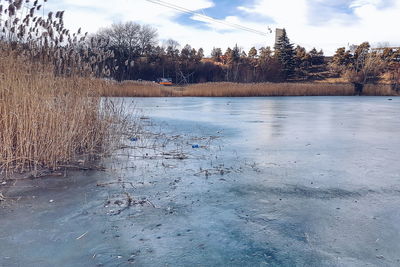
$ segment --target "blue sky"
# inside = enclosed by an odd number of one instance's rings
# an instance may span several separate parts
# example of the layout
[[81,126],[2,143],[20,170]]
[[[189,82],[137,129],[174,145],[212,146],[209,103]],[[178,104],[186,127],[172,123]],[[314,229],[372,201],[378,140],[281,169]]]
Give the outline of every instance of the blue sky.
[[[399,24],[398,19],[400,12],[400,0],[189,0],[161,0],[168,3],[183,7],[228,23],[233,23],[267,33],[267,28],[286,28],[291,41],[310,49],[314,46],[324,50],[326,54],[332,54],[337,47],[369,41],[376,46],[388,44],[395,46],[400,46],[400,37],[397,33]],[[258,48],[262,46],[273,45],[274,34],[263,36],[237,29],[190,14],[186,14],[176,10],[142,0],[49,0],[48,9],[59,10],[66,10],[65,19],[67,25],[74,29],[81,27],[86,31],[92,32],[116,22],[133,21],[154,26],[158,29],[160,43],[169,38],[177,40],[182,46],[188,43],[197,48],[202,46],[208,54],[214,45],[225,49],[236,44],[246,50],[254,46]]]
[[[250,14],[242,10],[237,7],[244,6],[251,6],[255,1],[250,0],[246,1],[242,0],[219,0],[217,1],[213,1],[213,6],[202,9],[196,11],[199,13],[216,19],[223,20],[230,16],[234,16],[239,17],[247,22],[264,23],[268,25],[274,22],[272,18],[265,16],[261,14]],[[191,14],[184,14],[179,15],[176,21],[181,24],[201,28],[203,29],[209,27],[208,23],[205,23],[197,20],[193,20]],[[174,1],[169,1],[172,3]],[[234,30],[234,28],[230,30]]]

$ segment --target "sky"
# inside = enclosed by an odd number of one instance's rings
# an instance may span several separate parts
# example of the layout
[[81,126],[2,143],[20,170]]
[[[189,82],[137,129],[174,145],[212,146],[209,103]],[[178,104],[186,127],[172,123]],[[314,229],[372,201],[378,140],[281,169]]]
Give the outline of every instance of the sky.
[[[160,43],[171,38],[179,42],[182,46],[189,44],[195,48],[203,47],[205,54],[209,55],[213,47],[219,47],[225,50],[228,46],[232,47],[236,44],[247,52],[252,47],[273,46],[275,37],[274,32],[275,28],[285,28],[292,43],[311,49],[315,47],[324,51],[326,55],[332,55],[338,47],[347,47],[352,44],[359,44],[367,40],[374,46],[400,46],[400,35],[398,31],[400,23],[400,0],[161,0],[168,3],[194,11],[203,16],[189,14],[145,0],[49,0],[45,9],[56,11],[65,9],[65,26],[75,31],[80,27],[86,32],[93,33],[103,27],[107,27],[113,23],[132,21],[142,24],[149,24],[157,29]],[[236,24],[266,33],[262,35],[242,30],[205,19],[204,15],[226,22]],[[272,33],[267,29],[272,28]]]

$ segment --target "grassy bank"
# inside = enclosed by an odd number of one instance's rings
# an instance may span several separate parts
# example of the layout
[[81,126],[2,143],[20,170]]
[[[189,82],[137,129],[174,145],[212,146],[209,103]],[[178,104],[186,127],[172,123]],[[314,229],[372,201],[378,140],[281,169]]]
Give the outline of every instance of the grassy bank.
[[[132,82],[112,83],[101,91],[103,96],[118,97],[243,97],[266,96],[349,96],[354,95],[354,88],[352,84],[348,83],[251,83],[247,84],[239,83],[212,83],[194,84],[183,87],[166,87],[150,82]],[[397,95],[388,84],[370,84],[365,86],[363,95],[378,96],[388,96]]]

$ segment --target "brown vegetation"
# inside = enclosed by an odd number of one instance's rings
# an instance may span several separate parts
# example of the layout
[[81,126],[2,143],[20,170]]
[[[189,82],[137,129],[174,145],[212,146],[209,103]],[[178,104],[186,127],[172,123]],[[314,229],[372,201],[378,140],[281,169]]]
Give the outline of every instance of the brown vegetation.
[[115,140],[117,132],[123,125],[117,123],[119,113],[106,101],[102,101],[96,90],[103,84],[92,79],[55,77],[50,69],[37,73],[38,65],[33,63],[26,62],[21,58],[16,57],[13,53],[7,55],[3,51],[0,55],[0,101],[0,171],[25,171],[46,168],[54,169],[61,166],[73,165],[79,160],[91,160],[108,150]]
[[[194,84],[183,87],[167,87],[161,86],[155,83],[147,82],[129,82],[117,83],[115,82],[104,88],[102,92],[102,96],[119,97],[241,97],[264,96],[347,96],[354,95],[354,88],[353,84],[347,83],[250,83],[246,84],[240,83],[212,83]],[[364,95],[397,95],[391,89],[391,85],[380,84],[366,85]]]
[[99,90],[107,84],[92,77],[109,72],[104,66],[104,60],[112,56],[111,52],[105,51],[99,47],[86,47],[84,38],[63,28],[63,12],[57,12],[54,18],[52,11],[46,18],[35,14],[42,6],[36,0],[30,10],[25,8],[28,2],[12,1],[6,9],[0,9],[1,23],[0,42],[0,175],[6,173],[33,171],[37,173],[41,169],[56,169],[63,167],[83,165],[111,150],[120,138],[120,133],[124,131],[126,126],[120,109],[116,108],[110,100],[100,99]]
[[394,91],[391,84],[366,84],[364,87],[362,95],[371,96],[396,96],[400,95],[399,92]]

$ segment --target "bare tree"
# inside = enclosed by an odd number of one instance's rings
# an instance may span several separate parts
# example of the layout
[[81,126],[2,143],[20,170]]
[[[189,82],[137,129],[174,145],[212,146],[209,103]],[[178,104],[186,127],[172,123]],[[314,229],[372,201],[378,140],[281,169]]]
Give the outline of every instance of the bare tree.
[[157,44],[157,30],[152,27],[148,25],[141,25],[137,23],[133,22],[122,23],[112,24],[110,27],[101,29],[96,36],[99,38],[108,40],[110,46],[121,51],[126,51],[132,56],[142,56],[149,53],[152,47]]
[[177,58],[179,56],[179,52],[180,44],[176,41],[172,39],[170,39],[166,41],[165,44],[167,47],[166,51],[167,55],[168,56],[172,58]]
[[141,56],[149,54],[151,50],[151,48],[157,44],[157,40],[158,34],[156,29],[148,25],[143,25],[140,31],[139,38],[139,47]]
[[379,80],[380,76],[386,69],[388,65],[386,61],[382,59],[381,55],[375,51],[370,51],[369,44],[363,43],[355,49],[353,59],[354,60],[351,68],[345,73],[345,77],[354,84],[356,93],[361,94],[364,86],[367,83],[375,82]]
[[140,57],[149,56],[152,54],[154,48],[157,43],[157,30],[148,25],[143,25],[133,22],[121,23],[113,24],[109,27],[99,30],[93,39],[99,42],[99,40],[103,41],[107,44],[107,48],[114,52],[115,57],[112,63],[113,75],[117,80],[131,79],[137,70],[137,63],[141,60]]
[[110,27],[101,29],[97,34],[97,37],[104,39],[109,40],[109,44],[110,46],[120,50],[126,50],[130,52],[130,53],[134,53],[138,51],[140,46],[140,39],[141,25],[133,22],[122,23],[112,24]]

